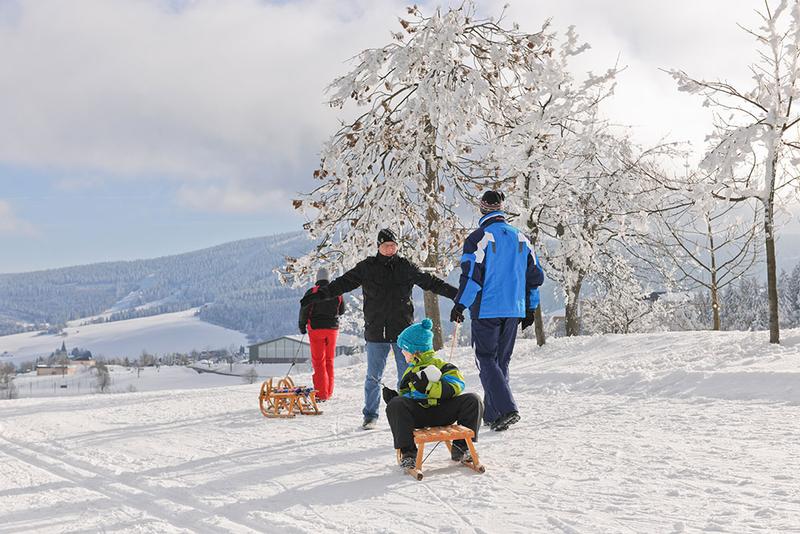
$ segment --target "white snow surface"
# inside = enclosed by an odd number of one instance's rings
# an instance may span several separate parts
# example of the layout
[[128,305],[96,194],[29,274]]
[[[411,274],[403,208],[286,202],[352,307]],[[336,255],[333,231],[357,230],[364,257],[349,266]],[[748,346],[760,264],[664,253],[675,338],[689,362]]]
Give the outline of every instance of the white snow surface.
[[22,333],[0,337],[0,353],[6,351],[14,355],[9,361],[18,362],[34,359],[38,356],[46,357],[65,342],[68,350],[77,347],[91,351],[94,356],[138,358],[144,349],[152,354],[160,354],[177,352],[186,353],[195,350],[226,348],[231,345],[237,347],[248,344],[245,334],[202,321],[195,315],[197,308],[184,311],[107,323],[80,325],[78,321],[71,321],[63,331],[68,335],[39,335],[35,332]]
[[[140,369],[115,365],[108,365],[110,382],[107,386],[106,393],[119,393],[141,391],[152,391],[182,389],[194,389],[243,384],[243,375],[251,369],[255,369],[261,380],[276,374],[285,374],[290,364],[260,364],[254,365],[234,364],[232,371],[227,364],[211,365],[197,365],[197,369],[192,367],[176,366],[144,367]],[[91,394],[98,393],[96,369],[80,368],[72,375],[36,376],[35,371],[17,376],[14,381],[17,391],[18,398],[37,397],[59,397]],[[295,371],[308,368],[304,365],[295,365]],[[230,375],[231,371],[239,375]]]
[[[363,356],[337,359],[336,391],[320,416],[300,416],[292,420],[264,419],[257,406],[259,384],[40,399],[0,401],[0,533],[17,532],[381,532],[553,532],[557,533],[622,532],[800,532],[800,331],[784,331],[782,346],[769,346],[767,334],[694,332],[550,339],[544,348],[520,339],[511,366],[511,382],[523,419],[506,432],[494,433],[483,427],[476,447],[488,471],[481,475],[452,463],[442,444],[425,461],[425,479],[419,482],[399,471],[385,417],[375,431],[360,431],[364,371]],[[482,392],[469,347],[441,353],[465,371],[468,391]],[[310,384],[310,375],[293,373],[298,384]],[[390,382],[395,371],[390,361],[384,380]]]

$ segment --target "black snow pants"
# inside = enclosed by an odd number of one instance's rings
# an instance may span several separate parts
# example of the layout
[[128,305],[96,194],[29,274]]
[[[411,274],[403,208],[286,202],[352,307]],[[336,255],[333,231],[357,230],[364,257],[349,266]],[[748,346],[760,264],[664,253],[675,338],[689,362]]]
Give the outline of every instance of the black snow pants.
[[392,399],[386,407],[386,415],[392,431],[395,448],[408,452],[416,450],[413,438],[413,431],[417,428],[447,425],[457,423],[473,430],[476,434],[472,441],[477,441],[479,429],[483,415],[483,404],[480,396],[474,393],[465,393],[444,401],[440,405],[424,408],[417,402],[409,398],[398,396]]

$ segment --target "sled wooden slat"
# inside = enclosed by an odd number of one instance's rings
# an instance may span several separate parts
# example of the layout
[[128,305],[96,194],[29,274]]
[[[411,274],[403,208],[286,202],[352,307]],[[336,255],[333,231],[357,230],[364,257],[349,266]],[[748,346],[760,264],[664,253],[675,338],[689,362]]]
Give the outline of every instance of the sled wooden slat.
[[273,386],[273,379],[271,378],[262,383],[259,396],[259,404],[260,410],[265,417],[274,418],[289,418],[294,417],[299,413],[305,415],[318,415],[322,413],[318,408],[316,401],[316,390],[295,386],[290,376],[279,380],[276,386]]
[[[485,473],[485,467],[481,464],[472,440],[474,433],[471,429],[457,424],[444,426],[419,428],[414,431],[414,440],[417,447],[417,451],[416,464],[414,469],[408,469],[407,471],[418,480],[422,480],[422,466],[424,455],[424,448],[426,443],[437,442],[445,441],[448,451],[452,451],[452,442],[461,439],[465,440],[472,458],[472,462],[465,462],[462,464],[480,473]],[[397,459],[399,464],[402,457],[401,451],[397,448]]]

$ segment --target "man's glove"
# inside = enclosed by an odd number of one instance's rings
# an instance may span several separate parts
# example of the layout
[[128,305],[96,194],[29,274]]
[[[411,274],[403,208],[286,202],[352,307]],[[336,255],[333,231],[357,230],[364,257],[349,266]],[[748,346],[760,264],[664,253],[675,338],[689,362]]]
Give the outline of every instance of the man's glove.
[[413,373],[413,378],[411,378],[411,382],[414,386],[415,390],[421,393],[426,393],[429,382],[428,378],[424,372]]
[[383,399],[387,405],[388,405],[390,401],[394,398],[398,396],[398,392],[385,386],[382,389],[382,395]]
[[307,333],[307,327],[304,323],[303,325],[299,325],[299,330],[301,334],[306,335]]
[[315,292],[309,293],[302,298],[300,302],[301,306],[304,307],[312,303],[330,298],[330,293],[327,287],[321,287]]
[[463,310],[466,308],[461,304],[455,304],[452,309],[450,313],[450,322],[461,323],[465,320],[464,319]]
[[521,327],[523,331],[534,323],[535,315],[535,309],[527,309],[525,317],[521,321]]

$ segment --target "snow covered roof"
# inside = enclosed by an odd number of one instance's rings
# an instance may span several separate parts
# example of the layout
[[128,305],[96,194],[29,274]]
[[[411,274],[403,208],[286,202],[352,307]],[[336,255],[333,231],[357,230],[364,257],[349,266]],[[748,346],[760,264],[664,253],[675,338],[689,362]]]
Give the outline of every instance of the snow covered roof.
[[[361,347],[365,342],[361,337],[339,333],[337,340],[337,346],[350,347]],[[308,336],[306,335],[288,334],[273,339],[267,340],[249,345],[249,347],[254,347],[274,342],[283,339],[288,339],[305,345],[309,345]]]

